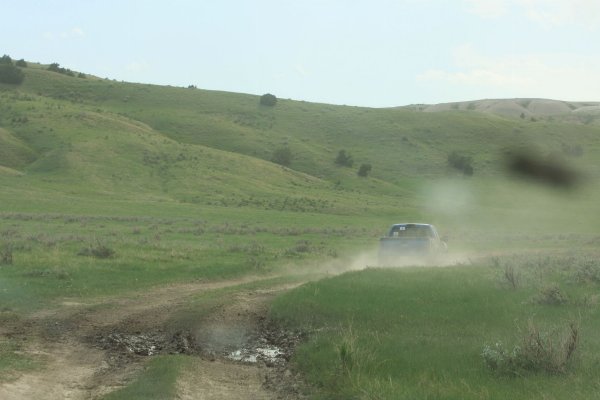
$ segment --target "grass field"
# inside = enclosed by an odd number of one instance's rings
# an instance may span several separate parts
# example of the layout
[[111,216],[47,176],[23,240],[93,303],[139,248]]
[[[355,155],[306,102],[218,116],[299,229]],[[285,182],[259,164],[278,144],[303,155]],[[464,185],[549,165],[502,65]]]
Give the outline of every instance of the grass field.
[[[596,398],[600,382],[597,378],[599,343],[596,333],[600,323],[598,312],[598,283],[595,277],[600,269],[597,250],[590,248],[587,254],[560,255],[548,253],[517,257],[505,256],[467,266],[444,268],[375,269],[351,273],[309,284],[277,299],[273,307],[273,316],[295,327],[302,327],[316,334],[297,352],[296,363],[318,390],[317,398],[471,399]],[[494,371],[488,367],[482,354],[486,345],[494,349],[497,344],[508,353],[532,334],[533,329],[544,341],[535,350],[543,365]],[[558,358],[571,323],[575,324],[579,334],[576,352],[561,371],[545,371],[546,350]],[[517,277],[516,288],[504,277],[508,267]],[[496,356],[504,361],[509,355]]]
[[[273,302],[270,317],[290,328],[309,333],[291,363],[309,382],[313,398],[499,399],[504,398],[590,399],[598,390],[598,315],[600,192],[595,183],[600,175],[600,127],[557,116],[526,121],[460,110],[428,114],[409,109],[376,109],[327,105],[280,99],[275,107],[259,106],[258,96],[64,76],[31,63],[22,86],[0,84],[0,382],[14,382],[23,374],[49,369],[53,361],[32,351],[19,335],[5,334],[2,326],[18,326],[54,310],[65,311],[65,304],[98,304],[176,285],[229,282],[248,277],[268,278],[256,292],[289,281],[307,283],[282,295]],[[447,267],[353,270],[376,266],[377,239],[390,224],[404,221],[434,222],[451,247]],[[200,367],[198,358],[164,354],[152,359],[123,387],[111,393],[109,398],[175,398],[178,378]],[[580,334],[574,356],[557,371],[515,369],[498,344],[509,353],[535,328],[559,344],[572,321]],[[544,160],[557,161],[580,173],[580,184],[569,190],[534,181],[513,179],[506,171],[506,152],[525,146]],[[214,305],[211,293],[187,299],[176,319],[195,327],[196,311]],[[448,166],[448,156],[453,150],[472,158],[474,175],[469,177]],[[289,147],[293,159],[287,167],[271,162],[275,150]],[[334,165],[334,159],[342,148],[354,157],[352,168]],[[504,357],[509,373],[491,370],[489,354]],[[368,178],[356,176],[362,162],[374,166]],[[237,285],[227,295],[251,289]],[[488,359],[481,356],[488,345]]]

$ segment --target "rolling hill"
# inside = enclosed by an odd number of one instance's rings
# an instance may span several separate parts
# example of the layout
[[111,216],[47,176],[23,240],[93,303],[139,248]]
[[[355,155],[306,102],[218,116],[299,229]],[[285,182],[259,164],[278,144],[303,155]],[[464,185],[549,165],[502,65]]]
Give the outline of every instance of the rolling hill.
[[[64,204],[64,196],[81,201],[104,199],[196,205],[207,207],[235,207],[322,213],[328,214],[423,215],[428,183],[446,179],[467,180],[485,193],[490,181],[505,179],[505,153],[516,147],[534,148],[540,155],[562,158],[591,177],[599,176],[600,146],[598,140],[599,126],[570,118],[578,112],[592,111],[597,104],[522,99],[457,103],[446,105],[381,109],[327,105],[280,99],[274,108],[260,105],[258,96],[184,88],[119,82],[88,76],[84,78],[48,71],[44,66],[30,63],[21,86],[0,84],[0,176],[5,204],[18,205],[23,196],[51,208]],[[472,159],[475,175],[469,179],[448,166],[448,156],[453,151]],[[288,147],[292,155],[291,165],[283,166],[271,162],[274,151]],[[355,160],[352,169],[334,165],[336,154],[344,148]],[[363,163],[372,164],[372,172],[366,179],[356,175],[357,168]],[[513,117],[520,110],[536,118]],[[47,201],[55,197],[54,207]],[[564,112],[570,117],[558,118]]]
[[534,99],[492,99],[435,104],[436,105],[415,105],[407,106],[407,108],[419,111],[428,112],[440,112],[456,110],[471,111],[479,112],[507,117],[526,119],[530,120],[535,119],[545,118],[551,121],[556,120],[567,122],[585,124],[597,124],[600,120],[600,102],[573,102],[544,99]]

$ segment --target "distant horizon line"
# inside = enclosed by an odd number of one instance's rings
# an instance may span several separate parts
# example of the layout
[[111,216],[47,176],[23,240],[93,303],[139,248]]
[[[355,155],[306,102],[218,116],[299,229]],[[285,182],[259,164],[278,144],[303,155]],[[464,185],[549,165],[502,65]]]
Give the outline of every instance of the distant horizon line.
[[[486,101],[534,100],[540,100],[565,103],[595,103],[591,105],[600,105],[600,100],[567,100],[544,97],[498,97],[480,98],[465,100],[443,101],[439,102],[423,103],[416,102],[401,105],[381,106],[356,105],[343,103],[331,103],[315,100],[309,100],[284,97],[280,97],[271,92],[266,92],[262,94],[240,91],[232,91],[220,89],[203,88],[193,84],[187,86],[181,85],[160,83],[140,82],[121,80],[115,78],[103,77],[81,71],[72,71],[82,73],[100,80],[105,80],[122,83],[148,85],[176,88],[189,89],[194,89],[217,92],[258,96],[268,93],[274,94],[278,99],[291,101],[347,107],[369,108],[376,109],[384,109],[423,106],[431,106],[449,104],[472,103]],[[29,64],[40,66],[49,66],[56,63],[45,63],[37,61],[25,61]],[[10,57],[14,61],[25,60]],[[61,65],[59,62],[55,64]]]

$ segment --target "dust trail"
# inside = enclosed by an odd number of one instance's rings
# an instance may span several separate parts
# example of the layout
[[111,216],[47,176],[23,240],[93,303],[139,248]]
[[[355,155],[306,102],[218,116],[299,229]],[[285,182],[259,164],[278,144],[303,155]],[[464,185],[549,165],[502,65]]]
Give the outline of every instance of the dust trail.
[[353,254],[324,262],[301,266],[302,271],[308,273],[323,274],[329,276],[333,276],[352,271],[358,271],[370,268],[396,268],[419,267],[450,267],[470,264],[475,260],[486,255],[480,254],[461,252],[450,252],[429,257],[407,256],[399,257],[394,260],[383,265],[379,263],[377,246],[369,249],[360,251]]

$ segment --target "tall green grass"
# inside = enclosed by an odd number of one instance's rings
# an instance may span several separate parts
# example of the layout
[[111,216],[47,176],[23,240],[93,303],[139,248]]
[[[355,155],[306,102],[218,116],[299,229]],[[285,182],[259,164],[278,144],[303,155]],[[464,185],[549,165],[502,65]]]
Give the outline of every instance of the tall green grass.
[[[578,399],[595,398],[598,388],[597,373],[600,342],[594,333],[600,326],[595,304],[590,306],[588,297],[597,291],[597,286],[579,285],[572,280],[576,270],[563,265],[562,272],[554,269],[556,265],[540,265],[542,273],[531,266],[518,266],[529,282],[513,290],[506,285],[498,268],[480,264],[472,266],[441,268],[372,269],[307,284],[277,299],[273,305],[272,316],[285,324],[312,332],[311,339],[297,351],[294,362],[317,389],[316,398],[463,399],[535,398]],[[520,344],[529,324],[533,323],[546,335],[567,328],[570,322],[578,324],[581,338],[575,359],[570,362],[566,373],[554,375],[540,371],[520,371],[517,377],[500,376],[486,366],[482,353],[485,346],[500,342],[508,346]],[[537,301],[542,284],[537,279],[559,282],[570,301],[559,306]]]

